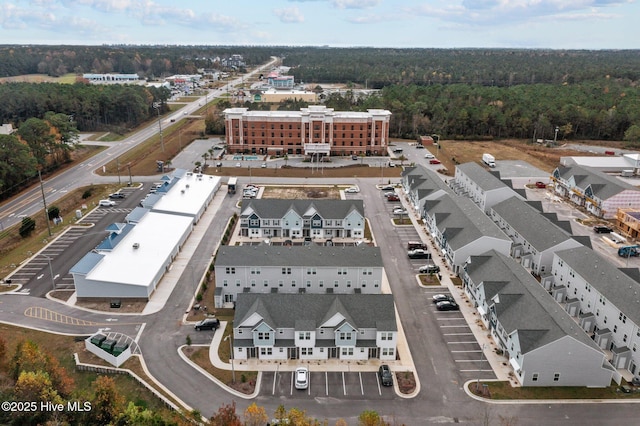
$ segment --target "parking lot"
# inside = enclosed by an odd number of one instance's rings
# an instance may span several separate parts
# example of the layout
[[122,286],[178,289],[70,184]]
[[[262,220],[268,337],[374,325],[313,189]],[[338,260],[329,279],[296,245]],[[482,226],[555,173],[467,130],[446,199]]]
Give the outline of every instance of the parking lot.
[[263,372],[260,390],[260,394],[266,396],[313,398],[318,397],[334,397],[344,399],[392,399],[395,395],[393,387],[382,387],[376,372],[341,372],[313,371],[311,366],[310,371],[309,388],[302,390],[296,389],[294,385],[294,371],[272,372]]
[[[483,349],[476,339],[472,332],[463,315],[460,311],[441,311],[437,310],[435,305],[432,301],[433,294],[450,294],[445,287],[433,287],[424,291],[425,297],[426,314],[434,316],[445,343],[461,376],[465,380],[469,380],[479,378],[482,380],[495,379],[496,377],[489,363],[483,353]],[[465,302],[458,299],[459,305]],[[485,346],[485,350],[489,350]]]

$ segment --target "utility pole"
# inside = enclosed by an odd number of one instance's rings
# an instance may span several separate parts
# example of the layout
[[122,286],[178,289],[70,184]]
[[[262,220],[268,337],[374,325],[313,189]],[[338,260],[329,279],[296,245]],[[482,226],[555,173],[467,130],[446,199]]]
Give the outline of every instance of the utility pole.
[[128,163],[127,168],[128,166],[129,176],[129,186],[132,186],[132,182],[131,169],[131,163]]
[[50,226],[48,213],[45,195],[43,186],[43,182],[41,176],[41,172],[39,169],[38,172],[40,182],[40,186],[43,200],[44,208],[45,218],[47,225],[48,233],[51,238],[52,235],[51,228]]
[[116,163],[118,178],[119,185],[121,185],[121,179],[119,171],[119,158],[116,158]]
[[154,102],[153,105],[157,112],[159,129],[160,139],[162,151],[164,153],[163,133],[162,128],[160,116],[160,108],[161,104],[158,102]]

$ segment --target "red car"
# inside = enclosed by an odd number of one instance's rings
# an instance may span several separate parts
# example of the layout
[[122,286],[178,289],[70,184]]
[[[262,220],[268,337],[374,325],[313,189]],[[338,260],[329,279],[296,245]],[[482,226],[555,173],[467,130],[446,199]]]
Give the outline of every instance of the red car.
[[391,196],[387,197],[387,200],[390,202],[396,201],[400,201],[399,197],[396,195],[389,195]]
[[428,162],[431,164],[441,164],[441,161],[437,159],[432,159]]
[[535,183],[536,188],[542,188],[542,189],[546,188],[546,184],[543,182],[538,181],[538,182]]

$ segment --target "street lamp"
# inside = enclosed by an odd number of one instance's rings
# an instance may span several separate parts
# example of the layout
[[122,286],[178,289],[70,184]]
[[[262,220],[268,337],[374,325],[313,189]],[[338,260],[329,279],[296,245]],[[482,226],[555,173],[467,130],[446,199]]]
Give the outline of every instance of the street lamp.
[[481,355],[478,377],[476,385],[476,392],[480,393],[480,374],[482,370],[482,363],[484,359],[484,352],[486,348],[486,344],[483,344],[481,348]]
[[52,260],[49,256],[42,254],[41,255],[47,259],[50,273],[51,277],[52,286],[53,290],[56,290],[54,274],[53,273],[51,261]]
[[158,102],[154,102],[153,104],[153,108],[155,108],[157,112],[158,117],[158,121],[160,138],[161,145],[163,153],[164,153],[163,133],[162,130],[160,115],[160,103]]
[[555,128],[554,142],[554,146],[556,144],[557,140],[557,136],[559,131],[559,127],[557,125]]
[[229,349],[230,351],[229,358],[231,362],[232,370],[232,383],[236,384],[235,383],[235,376],[234,363],[233,350],[232,346],[231,333],[224,338],[224,341],[229,341]]

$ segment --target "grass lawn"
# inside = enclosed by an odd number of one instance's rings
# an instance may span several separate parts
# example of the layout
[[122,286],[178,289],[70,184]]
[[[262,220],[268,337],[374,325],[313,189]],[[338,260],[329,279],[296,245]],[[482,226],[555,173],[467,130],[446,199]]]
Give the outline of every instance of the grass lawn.
[[[486,385],[490,395],[483,396],[498,400],[521,399],[626,399],[636,399],[640,397],[640,392],[623,393],[617,385],[604,388],[564,387],[513,387],[507,382],[484,382],[480,381],[482,392],[482,385]],[[470,384],[469,389],[475,393],[476,384]],[[478,395],[482,395],[481,391]]]

